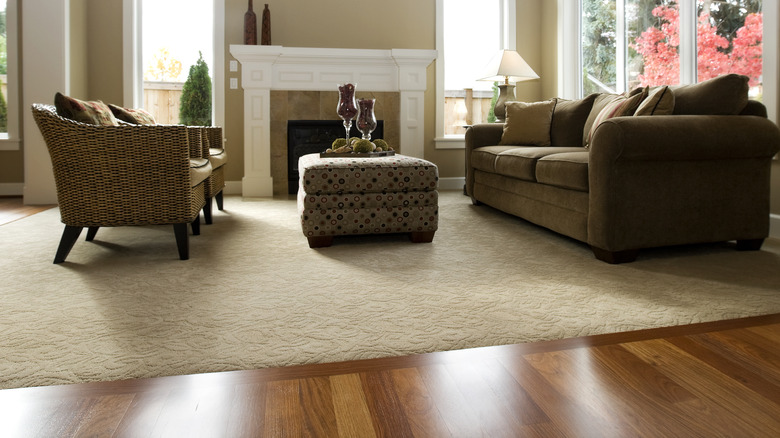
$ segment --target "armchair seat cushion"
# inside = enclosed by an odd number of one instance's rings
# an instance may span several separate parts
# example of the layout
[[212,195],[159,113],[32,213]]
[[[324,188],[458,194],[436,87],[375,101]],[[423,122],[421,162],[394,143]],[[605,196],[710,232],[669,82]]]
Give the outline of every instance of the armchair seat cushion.
[[217,148],[209,148],[209,160],[213,169],[217,169],[227,163],[228,159],[225,149]]
[[207,178],[211,175],[212,171],[212,167],[208,159],[202,158],[190,158],[190,178],[191,186],[194,187],[203,182]]

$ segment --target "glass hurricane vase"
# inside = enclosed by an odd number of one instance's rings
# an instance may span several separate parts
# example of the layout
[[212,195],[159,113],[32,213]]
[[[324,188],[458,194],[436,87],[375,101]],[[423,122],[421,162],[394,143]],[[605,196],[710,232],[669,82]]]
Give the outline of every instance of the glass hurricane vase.
[[368,99],[362,98],[358,100],[359,114],[357,120],[357,128],[362,134],[362,139],[371,140],[371,133],[377,128],[377,121],[374,112],[375,99]]
[[352,121],[358,113],[355,97],[355,84],[347,83],[338,86],[339,92],[339,99],[337,107],[337,114],[343,121],[346,132],[346,137],[347,143],[349,143],[350,131],[352,125]]

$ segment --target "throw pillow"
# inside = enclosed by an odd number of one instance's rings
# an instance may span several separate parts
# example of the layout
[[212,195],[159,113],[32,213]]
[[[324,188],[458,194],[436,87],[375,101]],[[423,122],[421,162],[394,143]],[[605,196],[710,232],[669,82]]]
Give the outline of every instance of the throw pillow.
[[573,146],[578,146],[582,144],[582,134],[586,122],[590,113],[595,100],[599,94],[595,93],[589,95],[582,99],[578,100],[568,100],[557,98],[553,113],[550,134],[551,145],[568,147]]
[[746,107],[748,99],[748,76],[733,74],[728,74],[695,84],[672,87],[675,97],[674,114],[697,115],[737,115]]
[[[599,112],[593,117],[591,126],[586,133],[584,147],[589,149],[592,138],[596,130],[601,123],[611,118],[625,116],[632,116],[640,104],[648,96],[648,87],[645,87],[641,92],[630,97],[626,94],[612,95],[602,95],[597,98],[597,103],[599,99],[603,97]],[[594,109],[591,110],[591,117],[596,109],[596,103],[594,103]],[[589,121],[591,120],[589,115]]]
[[116,125],[118,124],[116,119],[107,105],[101,101],[84,101],[63,95],[58,92],[55,95],[55,107],[58,115],[81,123],[97,125]]
[[673,114],[675,102],[675,96],[671,89],[667,86],[660,86],[652,89],[646,99],[640,103],[639,107],[635,111],[634,116],[663,115],[669,115]]
[[555,100],[547,100],[549,101],[535,102],[531,103],[512,101],[506,103],[506,120],[503,131],[502,137],[499,143],[501,145],[519,145],[550,146],[550,130]]
[[108,104],[109,107],[114,116],[118,119],[128,123],[144,125],[152,125],[156,124],[154,117],[149,113],[142,109],[133,109],[125,108],[112,104]]

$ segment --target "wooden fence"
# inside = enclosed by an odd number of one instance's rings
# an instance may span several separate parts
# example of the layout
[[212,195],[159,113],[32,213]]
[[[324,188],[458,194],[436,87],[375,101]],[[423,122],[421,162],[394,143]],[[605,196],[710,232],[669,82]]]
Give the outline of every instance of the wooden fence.
[[162,82],[144,81],[144,109],[154,116],[157,123],[164,124],[177,124],[180,122],[179,117],[179,107],[182,90],[184,84],[180,82]]

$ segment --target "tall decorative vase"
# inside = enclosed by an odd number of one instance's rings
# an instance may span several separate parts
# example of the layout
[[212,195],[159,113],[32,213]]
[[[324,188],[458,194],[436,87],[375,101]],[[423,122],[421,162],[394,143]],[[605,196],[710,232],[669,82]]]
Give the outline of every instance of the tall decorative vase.
[[257,20],[256,15],[253,10],[253,0],[248,0],[248,9],[244,16],[244,45],[257,45]]
[[262,16],[261,33],[261,45],[271,45],[271,33],[270,12],[268,4],[265,4]]
[[357,128],[362,134],[362,139],[371,140],[371,133],[377,128],[377,123],[374,112],[375,99],[370,99],[362,98],[357,101],[359,110],[359,114],[357,120]]
[[355,97],[355,84],[347,83],[338,86],[339,92],[339,100],[337,106],[337,113],[342,120],[345,128],[347,145],[349,141],[350,136],[349,133],[352,125],[352,121],[358,113]]

